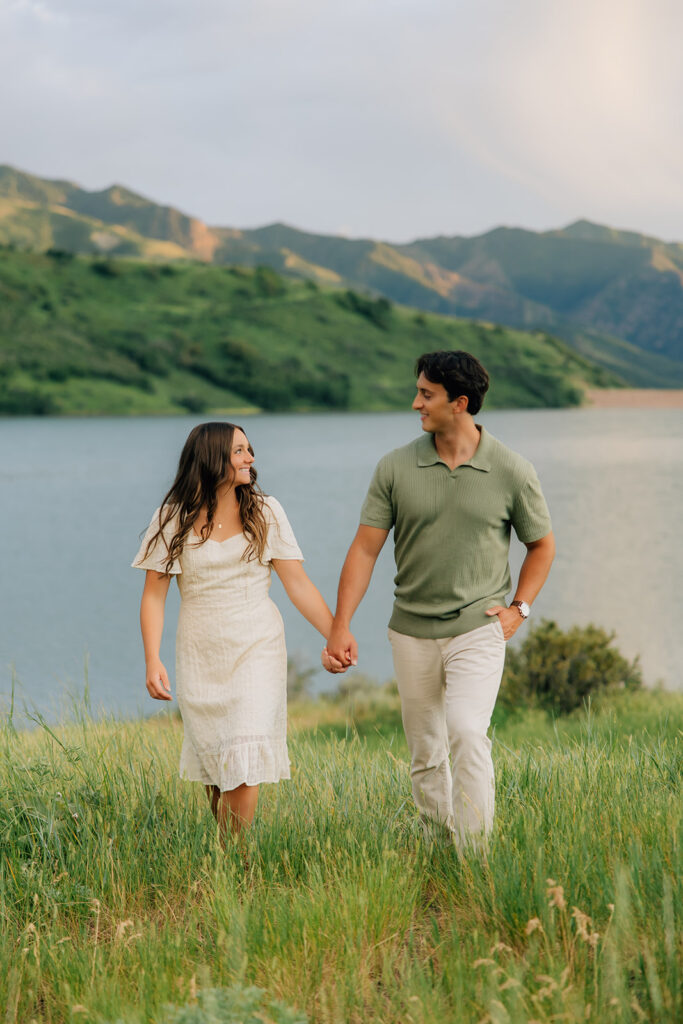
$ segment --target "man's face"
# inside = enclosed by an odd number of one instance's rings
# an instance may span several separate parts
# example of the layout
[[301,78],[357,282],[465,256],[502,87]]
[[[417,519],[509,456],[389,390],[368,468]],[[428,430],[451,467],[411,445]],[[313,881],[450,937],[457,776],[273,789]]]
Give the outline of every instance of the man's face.
[[417,394],[412,404],[412,408],[419,412],[423,430],[432,433],[442,432],[452,427],[457,411],[462,406],[462,399],[456,398],[453,402],[449,401],[448,393],[442,384],[430,382],[422,372],[417,381]]

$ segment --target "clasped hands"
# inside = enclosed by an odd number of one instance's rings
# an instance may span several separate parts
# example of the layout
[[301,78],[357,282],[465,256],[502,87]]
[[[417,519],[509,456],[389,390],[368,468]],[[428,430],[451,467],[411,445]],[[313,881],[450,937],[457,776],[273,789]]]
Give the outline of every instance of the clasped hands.
[[321,663],[326,670],[332,674],[344,673],[351,667],[357,664],[358,649],[356,641],[352,633],[347,629],[333,626],[326,645],[323,649],[321,656]]

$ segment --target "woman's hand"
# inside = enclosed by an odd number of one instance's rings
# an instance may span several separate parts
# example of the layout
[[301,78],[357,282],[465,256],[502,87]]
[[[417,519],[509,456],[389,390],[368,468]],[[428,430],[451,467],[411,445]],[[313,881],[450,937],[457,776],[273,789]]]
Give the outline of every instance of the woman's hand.
[[146,670],[146,684],[148,692],[153,699],[172,701],[171,690],[167,672],[161,660],[157,658],[149,661]]
[[350,665],[344,665],[337,659],[329,653],[329,652],[326,646],[321,653],[321,663],[326,670],[332,674],[344,673]]

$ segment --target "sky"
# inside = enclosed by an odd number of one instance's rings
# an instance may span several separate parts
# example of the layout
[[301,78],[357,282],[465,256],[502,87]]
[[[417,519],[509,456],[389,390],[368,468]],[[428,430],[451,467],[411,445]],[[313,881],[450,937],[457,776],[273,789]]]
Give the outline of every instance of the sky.
[[0,161],[42,177],[69,179],[91,190],[117,183],[218,226],[253,227],[279,220],[306,230],[399,242],[437,235],[473,235],[503,224],[545,231],[582,218],[683,242],[683,4],[678,0],[344,0],[115,0],[0,0]]

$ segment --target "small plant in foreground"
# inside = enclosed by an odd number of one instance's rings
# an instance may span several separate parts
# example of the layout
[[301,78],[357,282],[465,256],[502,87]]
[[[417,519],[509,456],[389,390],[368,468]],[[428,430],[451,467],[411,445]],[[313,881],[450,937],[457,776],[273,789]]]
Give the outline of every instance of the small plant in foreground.
[[167,1006],[159,1024],[306,1024],[308,1017],[278,1001],[270,1001],[264,1009],[265,992],[256,986],[244,987],[238,985],[227,988],[211,988],[198,991],[195,999],[183,1006]]

